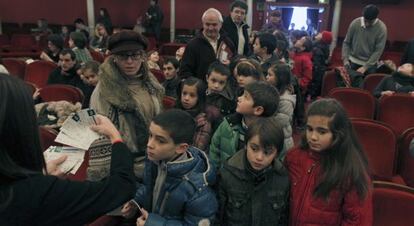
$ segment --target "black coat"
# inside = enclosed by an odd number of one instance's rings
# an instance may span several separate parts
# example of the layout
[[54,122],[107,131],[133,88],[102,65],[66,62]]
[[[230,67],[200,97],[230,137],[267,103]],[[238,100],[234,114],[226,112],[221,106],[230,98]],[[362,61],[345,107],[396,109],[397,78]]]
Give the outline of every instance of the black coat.
[[409,63],[414,64],[414,39],[407,44],[407,45],[404,52],[402,57],[401,60],[401,65],[407,63]]
[[53,176],[45,176],[41,175],[29,177],[15,182],[9,186],[0,186],[1,192],[11,188],[13,192],[11,201],[4,209],[0,207],[0,226],[25,226],[29,225],[34,226],[77,226],[83,225],[112,210],[120,206],[133,197],[135,192],[135,178],[133,173],[132,158],[129,149],[122,143],[115,143],[112,148],[111,167],[110,176],[103,181],[95,182],[78,182],[60,179]]
[[386,91],[393,91],[397,93],[408,93],[414,91],[414,77],[409,77],[408,75],[404,75],[398,72],[393,72],[392,76],[383,78],[379,84],[378,84],[373,93],[374,96],[378,98],[381,97],[381,92]]
[[[233,22],[230,16],[229,16],[224,19],[223,23],[222,28],[226,33],[227,35],[234,45],[237,53],[237,51],[239,38],[238,37],[237,25]],[[243,34],[245,41],[243,52],[243,55],[248,56],[250,55],[249,42],[248,30],[249,26],[244,23],[240,26],[242,26]]]

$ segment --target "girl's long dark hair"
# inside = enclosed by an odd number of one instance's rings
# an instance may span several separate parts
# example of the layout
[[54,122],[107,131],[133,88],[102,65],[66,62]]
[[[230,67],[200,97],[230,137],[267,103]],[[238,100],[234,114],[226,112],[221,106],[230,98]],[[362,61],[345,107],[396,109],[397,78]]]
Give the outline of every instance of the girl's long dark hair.
[[[314,191],[315,196],[327,199],[332,190],[337,189],[343,194],[350,189],[355,188],[359,197],[363,199],[368,192],[370,184],[369,181],[368,161],[355,134],[352,124],[344,109],[338,101],[329,98],[316,101],[309,106],[306,119],[312,116],[322,116],[330,118],[329,127],[333,135],[331,147],[321,153],[321,173],[319,182]],[[305,132],[301,142],[301,149],[309,149]]]
[[292,78],[291,71],[288,65],[283,63],[279,63],[274,65],[273,65],[269,68],[272,70],[276,77],[276,87],[281,95],[287,90],[290,91],[292,90],[291,79]]
[[[15,181],[25,178],[35,174],[41,174],[45,168],[45,163],[39,137],[38,126],[36,120],[36,116],[32,97],[26,84],[22,81],[12,76],[0,73],[0,185],[8,185]],[[5,205],[10,198],[12,191],[5,189],[0,191],[0,208]]]
[[[204,81],[194,77],[189,77],[180,83],[179,89],[177,91],[177,100],[176,107],[180,109],[184,110],[188,112],[194,117],[198,115],[200,113],[205,111],[206,93],[207,87]],[[184,87],[184,85],[192,86],[196,86],[198,99],[197,102],[196,107],[195,105],[193,109],[184,109],[181,102],[181,94]]]

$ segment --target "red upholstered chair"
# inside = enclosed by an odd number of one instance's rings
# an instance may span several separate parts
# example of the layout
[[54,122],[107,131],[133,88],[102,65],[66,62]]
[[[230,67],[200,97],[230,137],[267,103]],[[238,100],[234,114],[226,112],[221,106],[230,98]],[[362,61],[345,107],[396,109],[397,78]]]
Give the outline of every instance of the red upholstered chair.
[[186,44],[178,43],[166,43],[162,45],[160,49],[160,55],[175,56],[176,50],[183,46],[186,46]]
[[150,69],[151,73],[156,77],[160,84],[161,83],[164,81],[165,81],[165,77],[164,73],[160,70],[152,69]]
[[399,143],[399,159],[397,167],[397,172],[404,180],[407,185],[414,188],[414,155],[410,152],[409,147],[410,143],[414,138],[414,128],[410,128],[404,132]]
[[3,64],[9,72],[10,74],[18,77],[22,79],[24,79],[26,67],[26,63],[24,61],[17,59],[10,58],[6,58],[4,59],[3,60]]
[[92,49],[89,49],[91,55],[93,59],[94,60],[100,63],[103,63],[105,59],[105,56],[103,54]]
[[44,87],[40,90],[40,96],[43,101],[47,102],[52,101],[56,101],[65,100],[69,102],[75,103],[78,102],[83,103],[84,97],[82,91],[78,88],[68,85],[55,84],[53,85],[48,85]]
[[414,221],[414,189],[409,187],[392,183],[374,181],[373,202],[373,226],[403,226],[412,225]]
[[379,83],[380,83],[383,78],[390,76],[390,75],[379,73],[373,73],[375,74],[370,74],[365,77],[364,80],[363,85],[363,89],[367,90],[368,91],[372,94],[375,89]]
[[60,144],[59,144],[54,141],[57,135],[57,133],[55,130],[51,129],[41,126],[39,126],[39,130],[41,143],[42,149],[45,150],[49,147],[52,146],[60,146]]
[[324,76],[323,78],[321,92],[321,96],[323,97],[327,96],[330,90],[336,87],[336,74],[334,70],[329,70],[331,71],[326,71]]
[[384,122],[391,126],[397,136],[401,135],[405,130],[409,128],[414,127],[414,97],[407,94],[395,94],[390,96],[382,96],[379,101],[379,107],[378,111],[377,120]]
[[339,101],[344,107],[347,112],[349,117],[360,118],[374,119],[375,108],[376,100],[372,94],[365,90],[357,88],[352,88],[338,87],[331,90],[328,95],[329,96]]
[[175,107],[176,101],[176,99],[172,97],[168,96],[164,96],[162,101],[163,103],[164,110],[170,109]]
[[35,84],[28,82],[25,81],[25,83],[27,86],[27,87],[29,90],[32,96],[34,93],[35,93],[37,88]]
[[11,42],[10,51],[36,51],[39,49],[37,45],[37,43],[34,36],[30,34],[13,34],[11,37]]
[[358,139],[368,159],[372,175],[374,179],[389,181],[402,184],[406,184],[401,177],[395,174],[396,170],[397,144],[397,139],[392,129],[387,125],[377,121],[367,119],[355,118],[351,120]]
[[25,77],[25,81],[27,81],[33,83],[37,85],[37,87],[42,88],[46,86],[48,78],[50,74],[53,70],[57,68],[57,65],[51,62],[45,61],[36,61],[32,63],[31,63],[26,66]]
[[0,34],[0,48],[7,47],[10,45],[10,41],[8,36],[4,34]]

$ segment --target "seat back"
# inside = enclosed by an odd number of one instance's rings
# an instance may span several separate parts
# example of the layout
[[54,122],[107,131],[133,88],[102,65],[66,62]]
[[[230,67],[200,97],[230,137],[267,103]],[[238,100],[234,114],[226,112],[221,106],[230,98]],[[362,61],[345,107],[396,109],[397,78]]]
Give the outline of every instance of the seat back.
[[49,147],[52,146],[58,146],[60,145],[53,140],[55,140],[57,136],[57,132],[54,130],[43,126],[39,126],[40,139],[43,152],[44,151]]
[[358,139],[368,159],[369,165],[373,178],[389,181],[391,181],[393,176],[395,175],[395,167],[397,152],[397,140],[395,135],[392,129],[387,125],[383,123],[367,119],[355,118],[351,120]]
[[399,143],[399,159],[397,167],[397,172],[404,180],[407,185],[411,187],[414,187],[414,153],[410,153],[410,144],[411,142],[414,138],[414,128],[410,128],[404,132]]
[[151,73],[155,76],[159,83],[161,83],[165,81],[165,76],[163,72],[164,71],[154,69],[150,69]]
[[373,201],[373,226],[406,226],[412,224],[414,221],[414,189],[409,187],[392,183],[380,182],[374,182]]
[[370,74],[365,77],[363,83],[363,89],[368,91],[372,94],[377,86],[381,81],[384,78],[389,76],[390,75],[379,73],[373,73],[375,74]]
[[24,79],[26,67],[26,63],[23,61],[18,59],[10,58],[6,58],[4,59],[3,60],[3,64],[12,76],[13,75],[19,77],[20,79]]
[[34,36],[29,34],[13,34],[11,37],[11,44],[13,48],[13,49],[24,50],[29,50],[36,49],[37,45],[37,43]]
[[183,46],[187,46],[185,44],[179,43],[166,43],[162,45],[160,49],[160,55],[175,56],[176,50]]
[[103,63],[105,59],[105,58],[103,54],[92,49],[89,49],[89,51],[93,59],[94,60],[100,63]]
[[379,101],[379,106],[377,120],[384,122],[391,126],[397,136],[401,135],[405,130],[409,128],[414,127],[414,115],[413,117],[414,109],[414,97],[407,94],[396,94],[389,96],[382,96]]
[[25,81],[27,81],[36,84],[37,87],[41,88],[47,85],[47,81],[50,74],[53,70],[57,68],[57,65],[51,62],[45,61],[33,61],[35,62],[31,63],[26,66],[25,77]]
[[47,102],[54,101],[59,101],[64,100],[70,102],[74,104],[77,102],[79,102],[82,104],[84,100],[84,96],[81,90],[78,88],[68,85],[54,84],[56,85],[50,85],[43,87],[40,91],[40,96],[42,100]]
[[323,78],[321,92],[321,96],[323,97],[327,96],[330,90],[336,87],[337,87],[336,82],[336,72],[333,70],[329,70],[331,71],[326,71],[324,76]]
[[347,112],[349,117],[360,118],[374,119],[376,101],[373,95],[367,91],[362,89],[356,88],[352,88],[338,87],[331,90],[328,95],[329,96],[339,101],[343,106]]

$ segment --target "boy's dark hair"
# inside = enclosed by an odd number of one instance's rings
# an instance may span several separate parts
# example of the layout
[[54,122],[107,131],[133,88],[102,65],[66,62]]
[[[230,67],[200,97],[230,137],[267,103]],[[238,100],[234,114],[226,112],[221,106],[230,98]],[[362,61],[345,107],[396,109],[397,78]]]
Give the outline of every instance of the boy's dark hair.
[[59,54],[60,55],[65,55],[69,54],[72,60],[76,60],[76,55],[73,50],[66,48],[62,50]]
[[230,73],[229,67],[223,64],[218,61],[214,61],[214,62],[210,64],[209,69],[208,67],[207,77],[209,77],[212,72],[214,72],[218,73],[227,77],[227,78],[231,76],[231,71]]
[[70,37],[73,41],[76,47],[80,48],[78,49],[83,49],[85,48],[87,43],[87,39],[83,33],[81,32],[71,32],[70,35]]
[[241,76],[250,76],[254,77],[257,81],[263,80],[263,76],[260,64],[256,61],[253,59],[246,59],[248,60],[243,60],[239,62],[236,66],[236,70],[238,75]]
[[178,69],[180,65],[178,61],[175,57],[172,57],[168,56],[170,57],[165,57],[164,60],[163,65],[170,63],[171,63],[176,70]]
[[93,73],[98,74],[99,70],[99,66],[100,66],[99,62],[95,61],[91,60],[93,61],[89,61],[84,64],[83,64],[81,68],[82,72],[84,72],[89,69],[89,71],[90,69]]
[[244,2],[246,1],[236,0],[235,1],[231,3],[230,8],[230,12],[232,12],[234,8],[239,7],[237,8],[241,8],[244,9],[247,13],[248,8],[247,4]]
[[74,21],[74,24],[78,24],[77,23],[81,24],[85,24],[84,20],[80,18],[76,18]]
[[261,81],[259,82],[255,82],[248,84],[244,87],[244,91],[249,93],[250,94],[252,98],[254,103],[254,107],[258,106],[262,106],[264,111],[263,111],[262,115],[259,116],[264,117],[269,117],[271,116],[277,111],[279,103],[279,93],[276,88],[266,82]]
[[283,130],[279,123],[272,117],[268,117],[264,118],[260,118],[255,121],[248,129],[246,135],[246,143],[252,138],[257,135],[259,139],[261,147],[263,148],[265,153],[269,155],[269,151],[273,148],[276,148],[278,153],[282,151],[284,147],[284,135]]
[[49,41],[59,49],[63,49],[64,44],[64,40],[63,39],[60,35],[56,34],[50,34],[47,38],[48,42]]
[[161,127],[163,130],[167,131],[175,144],[185,143],[192,144],[195,131],[195,122],[192,116],[188,113],[182,110],[178,109],[171,109],[159,114],[153,118],[152,122],[157,125]]
[[379,10],[377,6],[372,4],[368,4],[370,5],[365,6],[363,10],[363,17],[367,20],[373,20],[377,18],[379,14]]
[[[351,121],[342,105],[337,100],[329,98],[325,98],[313,102],[308,108],[306,117],[306,121],[312,116],[326,117],[330,119],[328,125],[332,135],[332,142],[329,148],[325,150],[321,156],[321,166],[322,170],[321,178],[313,193],[315,197],[320,197],[328,199],[330,192],[337,189],[345,193],[352,185],[355,189],[360,198],[366,197],[369,189],[368,172],[368,161],[365,155],[354,131]],[[300,146],[303,151],[309,148],[305,132],[302,137]]]
[[276,37],[272,34],[268,33],[261,33],[255,38],[258,39],[262,48],[266,47],[267,49],[267,54],[272,54],[275,49],[277,46],[277,41]]

